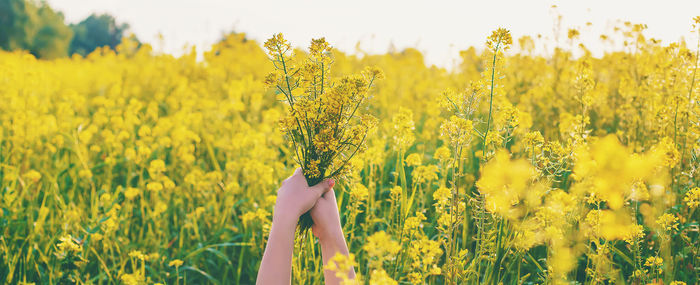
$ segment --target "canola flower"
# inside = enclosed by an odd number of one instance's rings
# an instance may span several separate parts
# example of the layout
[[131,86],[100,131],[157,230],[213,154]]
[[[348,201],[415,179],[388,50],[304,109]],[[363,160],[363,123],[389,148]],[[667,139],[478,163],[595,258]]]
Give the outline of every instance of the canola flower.
[[[0,282],[12,284],[102,283],[107,284],[253,284],[269,231],[277,184],[297,166],[322,169],[311,156],[336,151],[338,159],[321,176],[328,177],[347,161],[337,199],[352,259],[338,257],[332,264],[336,269],[354,265],[361,284],[697,284],[700,242],[697,231],[700,178],[700,89],[697,76],[699,43],[696,38],[670,44],[648,37],[644,25],[623,22],[600,38],[603,46],[626,45],[626,49],[597,56],[587,53],[587,29],[561,29],[560,40],[546,55],[533,53],[545,42],[536,36],[508,40],[504,30],[495,30],[486,47],[464,49],[453,71],[425,65],[422,53],[412,48],[379,54],[349,55],[331,48],[324,40],[314,40],[308,50],[296,49],[278,36],[267,46],[285,51],[282,57],[242,34],[232,34],[199,54],[194,50],[177,57],[155,51],[148,45],[125,41],[117,50],[100,49],[88,56],[39,61],[27,52],[0,52],[0,230]],[[297,239],[293,263],[294,284],[323,283],[323,263],[311,235]],[[331,111],[341,103],[360,102],[352,120]],[[327,132],[328,121],[348,123],[343,134]],[[367,65],[381,68],[384,79],[368,85],[374,69],[364,72]],[[341,147],[342,138],[363,142],[352,159],[347,160],[357,144]],[[306,114],[318,130],[295,124]],[[697,33],[700,21],[697,16],[690,27]],[[278,69],[283,58],[289,73]],[[377,117],[373,120],[362,122],[366,113]],[[303,135],[307,155],[299,147]],[[296,101],[293,112],[287,94]]]
[[689,208],[697,208],[700,204],[700,187],[694,187],[694,188],[688,191],[683,199],[683,200]]
[[488,211],[507,217],[514,216],[512,206],[517,204],[528,194],[533,193],[530,188],[533,178],[537,177],[536,169],[524,160],[511,161],[508,153],[504,151],[499,151],[495,156],[492,161],[483,168],[481,177],[476,185],[479,190],[485,197],[485,206]]

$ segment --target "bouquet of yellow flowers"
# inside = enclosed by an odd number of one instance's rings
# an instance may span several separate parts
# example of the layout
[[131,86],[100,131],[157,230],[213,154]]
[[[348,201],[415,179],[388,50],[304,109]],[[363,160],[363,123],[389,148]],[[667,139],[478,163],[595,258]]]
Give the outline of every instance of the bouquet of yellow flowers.
[[[273,87],[287,105],[288,111],[279,122],[280,130],[285,133],[294,151],[296,161],[300,165],[309,186],[315,185],[327,178],[339,176],[348,170],[348,162],[362,147],[368,132],[376,126],[377,119],[367,114],[362,114],[363,104],[368,98],[368,92],[375,80],[383,78],[382,72],[376,67],[365,69],[361,74],[334,78],[330,77],[330,68],[332,64],[331,47],[323,38],[311,40],[308,57],[297,64],[291,46],[284,38],[282,34],[276,34],[264,43],[276,71],[266,77],[266,83]],[[311,227],[313,222],[308,211],[300,218],[299,227],[303,231]]]

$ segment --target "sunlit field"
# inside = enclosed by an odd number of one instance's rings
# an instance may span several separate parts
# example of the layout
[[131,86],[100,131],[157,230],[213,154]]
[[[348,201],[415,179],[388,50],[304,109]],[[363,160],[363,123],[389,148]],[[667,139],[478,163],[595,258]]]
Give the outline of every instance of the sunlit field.
[[[567,30],[549,53],[535,52],[542,43],[537,37],[512,38],[507,28],[495,30],[480,46],[464,50],[454,71],[425,64],[421,53],[413,48],[383,54],[351,55],[312,43],[293,43],[284,64],[290,73],[313,74],[303,64],[308,58],[323,57],[327,90],[349,77],[367,96],[358,110],[365,136],[354,144],[359,149],[338,174],[335,189],[350,255],[329,265],[339,271],[354,263],[361,284],[698,284],[700,272],[700,158],[700,76],[698,66],[700,16],[687,23],[697,37],[669,44],[645,36],[643,24],[625,23],[599,39],[602,45],[623,47],[598,57],[591,55],[576,29]],[[153,51],[150,46],[125,39],[114,51],[103,47],[84,57],[37,59],[27,51],[0,52],[0,282],[12,284],[253,284],[260,264],[280,183],[299,166],[288,135],[290,109],[280,84],[293,77],[280,70],[274,54],[260,43],[234,32],[198,57],[195,50],[178,57]],[[297,233],[292,284],[322,284],[323,276],[320,248],[310,230]],[[268,43],[286,43],[282,35]]]

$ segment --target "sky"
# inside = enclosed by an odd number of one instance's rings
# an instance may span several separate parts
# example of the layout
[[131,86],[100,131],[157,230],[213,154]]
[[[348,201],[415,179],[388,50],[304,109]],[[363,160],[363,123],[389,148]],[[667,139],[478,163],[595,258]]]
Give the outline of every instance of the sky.
[[[133,33],[141,40],[151,43],[156,50],[177,55],[182,53],[186,45],[196,45],[200,52],[221,38],[224,33],[232,31],[245,32],[249,37],[261,43],[273,34],[281,32],[295,46],[306,47],[312,38],[325,37],[336,49],[355,54],[358,47],[365,53],[384,53],[392,46],[398,50],[408,47],[418,48],[424,54],[426,63],[448,68],[458,63],[459,51],[472,46],[482,48],[489,33],[499,27],[509,28],[515,40],[524,35],[544,35],[548,47],[552,48],[556,14],[562,15],[561,26],[564,32],[571,27],[582,31],[581,41],[597,55],[604,54],[605,48],[598,40],[599,36],[612,28],[619,21],[648,24],[646,35],[669,43],[684,38],[694,43],[698,35],[691,33],[692,17],[700,15],[700,0],[587,0],[583,1],[521,0],[484,0],[480,1],[410,0],[393,1],[383,0],[299,0],[248,0],[47,0],[52,7],[62,12],[69,23],[76,23],[93,13],[110,13],[120,22],[128,23]],[[540,46],[542,53],[547,48]],[[556,12],[551,8],[556,5]]]

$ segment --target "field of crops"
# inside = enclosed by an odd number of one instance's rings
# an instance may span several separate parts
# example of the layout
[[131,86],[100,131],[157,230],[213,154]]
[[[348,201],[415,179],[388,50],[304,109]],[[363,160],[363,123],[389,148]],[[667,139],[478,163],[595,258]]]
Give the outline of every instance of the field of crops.
[[[698,40],[666,44],[644,36],[645,25],[625,24],[600,39],[604,45],[624,45],[623,50],[593,57],[574,29],[549,54],[532,52],[541,42],[535,37],[512,39],[508,31],[500,28],[484,41],[485,46],[463,50],[456,70],[425,66],[421,52],[413,49],[359,57],[331,49],[330,74],[335,81],[371,67],[378,76],[361,111],[378,119],[335,187],[346,240],[361,284],[698,284],[700,272],[700,75],[698,71]],[[26,52],[0,52],[0,282],[47,284],[254,284],[270,227],[276,191],[297,166],[294,150],[282,131],[287,107],[267,75],[276,70],[261,42],[248,39],[242,34],[232,34],[198,58],[194,51],[179,57],[153,52],[150,46],[124,41],[116,51],[100,49],[88,56],[39,61]],[[320,250],[313,235],[298,233],[293,264],[293,284],[320,284],[323,278]],[[308,55],[309,49],[296,49],[289,59],[290,69]],[[688,28],[699,34],[700,16]]]

